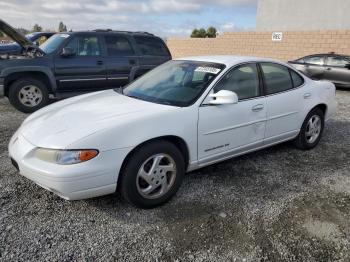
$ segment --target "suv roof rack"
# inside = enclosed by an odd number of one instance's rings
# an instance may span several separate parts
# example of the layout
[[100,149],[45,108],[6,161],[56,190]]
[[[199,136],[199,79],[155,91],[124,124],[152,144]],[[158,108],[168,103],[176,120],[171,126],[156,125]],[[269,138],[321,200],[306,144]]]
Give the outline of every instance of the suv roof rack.
[[98,32],[112,32],[127,33],[131,34],[134,33],[141,34],[152,35],[152,36],[154,35],[148,32],[142,31],[134,31],[136,32],[130,31],[117,30],[107,29],[96,29],[91,31]]

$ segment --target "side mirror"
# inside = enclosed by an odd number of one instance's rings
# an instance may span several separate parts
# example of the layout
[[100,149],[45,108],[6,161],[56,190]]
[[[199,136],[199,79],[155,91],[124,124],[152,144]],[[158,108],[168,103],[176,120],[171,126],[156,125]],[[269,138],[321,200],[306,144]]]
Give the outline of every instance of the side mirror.
[[350,62],[348,65],[347,63],[344,67],[348,69],[350,69]]
[[75,53],[74,49],[73,49],[69,47],[65,47],[62,49],[61,56],[64,57],[70,57],[75,56],[76,53]]
[[220,91],[214,94],[210,94],[209,97],[213,98],[212,99],[209,103],[213,105],[233,104],[239,103],[238,102],[238,97],[236,93],[228,90],[220,90]]

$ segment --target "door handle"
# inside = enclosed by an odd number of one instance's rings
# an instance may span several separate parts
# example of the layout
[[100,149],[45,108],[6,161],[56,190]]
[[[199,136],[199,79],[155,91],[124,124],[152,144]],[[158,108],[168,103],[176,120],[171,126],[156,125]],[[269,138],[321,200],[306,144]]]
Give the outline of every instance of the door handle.
[[304,99],[308,99],[311,98],[311,93],[305,93],[304,95]]
[[264,105],[263,104],[259,104],[254,106],[253,105],[252,110],[253,112],[257,112],[263,110],[264,109]]
[[97,61],[97,65],[103,65],[103,61],[99,60]]

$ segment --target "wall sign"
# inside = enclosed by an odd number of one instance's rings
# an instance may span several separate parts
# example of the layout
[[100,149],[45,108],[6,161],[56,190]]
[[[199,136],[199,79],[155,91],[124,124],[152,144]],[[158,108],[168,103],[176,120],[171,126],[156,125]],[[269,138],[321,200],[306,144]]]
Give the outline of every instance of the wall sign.
[[272,35],[272,41],[282,41],[283,35],[283,33],[281,32],[273,32]]

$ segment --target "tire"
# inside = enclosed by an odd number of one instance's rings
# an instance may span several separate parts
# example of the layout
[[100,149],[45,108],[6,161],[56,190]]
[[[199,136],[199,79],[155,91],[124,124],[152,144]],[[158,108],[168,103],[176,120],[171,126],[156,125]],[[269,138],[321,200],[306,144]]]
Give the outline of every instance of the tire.
[[[319,142],[322,136],[324,127],[324,115],[323,111],[319,108],[315,108],[309,112],[304,121],[299,134],[294,141],[295,146],[300,149],[304,150],[308,150],[314,148]],[[319,126],[317,129],[316,127],[312,130],[315,130],[315,135],[318,134],[317,136],[313,137],[313,139],[311,139],[312,135],[310,135],[310,126],[309,122],[313,120],[319,119]],[[316,132],[316,129],[320,131]]]
[[[173,197],[178,190],[182,182],[185,171],[185,164],[183,156],[177,147],[171,143],[166,141],[155,141],[144,145],[135,151],[128,160],[121,173],[119,185],[118,184],[119,191],[124,199],[128,202],[137,207],[147,209],[156,207],[165,203]],[[172,166],[175,171],[170,171]],[[160,163],[157,167],[156,163]]]
[[8,97],[11,104],[18,110],[24,113],[31,113],[45,106],[49,103],[49,93],[43,82],[37,79],[31,78],[24,78],[15,81],[9,88],[9,93]]

